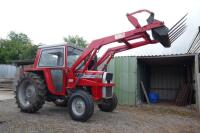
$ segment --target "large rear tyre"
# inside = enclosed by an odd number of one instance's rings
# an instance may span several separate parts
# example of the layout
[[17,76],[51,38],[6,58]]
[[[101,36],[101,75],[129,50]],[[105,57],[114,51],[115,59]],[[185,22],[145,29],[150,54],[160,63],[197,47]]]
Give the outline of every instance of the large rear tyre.
[[73,120],[78,121],[84,122],[88,120],[92,115],[94,111],[94,105],[92,97],[87,93],[83,91],[80,90],[76,92],[72,94],[72,95],[69,100],[68,104],[68,108],[69,112],[70,115]]
[[109,99],[106,99],[101,102],[101,104],[98,104],[99,109],[104,112],[111,112],[116,109],[118,102],[117,96],[114,94],[113,93],[113,97]]
[[16,87],[16,93],[15,91],[16,97],[15,95],[16,100],[16,104],[17,102],[19,108],[20,108],[22,112],[30,113],[34,113],[38,111],[42,107],[45,102],[45,97],[47,92],[46,87],[44,81],[39,75],[32,73],[27,73],[22,77],[21,77]]

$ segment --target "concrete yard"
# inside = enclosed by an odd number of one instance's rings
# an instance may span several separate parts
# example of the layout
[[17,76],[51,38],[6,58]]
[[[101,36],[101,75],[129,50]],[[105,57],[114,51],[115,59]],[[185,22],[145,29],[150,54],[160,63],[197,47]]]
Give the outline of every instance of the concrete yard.
[[194,111],[189,108],[177,107],[170,105],[141,105],[136,107],[120,106],[112,113],[107,113],[99,111],[97,106],[93,115],[89,121],[84,123],[78,122],[71,120],[66,108],[60,107],[56,107],[54,104],[46,102],[44,106],[38,113],[32,114],[21,113],[17,107],[14,99],[6,98],[10,100],[0,100],[0,133],[56,133],[68,133],[66,132],[75,133],[132,133],[170,133],[191,133],[195,132],[198,133],[200,130],[200,116]]
[[9,99],[13,99],[14,97],[14,92],[12,91],[0,91],[0,101]]

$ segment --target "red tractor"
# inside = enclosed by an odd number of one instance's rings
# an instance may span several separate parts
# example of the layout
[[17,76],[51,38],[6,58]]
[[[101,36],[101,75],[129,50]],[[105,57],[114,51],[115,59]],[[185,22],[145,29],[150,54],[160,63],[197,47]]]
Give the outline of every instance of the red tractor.
[[[16,88],[16,101],[22,112],[31,113],[37,112],[43,105],[47,101],[51,101],[60,106],[68,106],[69,113],[72,119],[78,121],[87,121],[92,115],[94,111],[94,102],[96,103],[101,111],[112,112],[117,106],[117,98],[113,91],[114,83],[112,82],[113,78],[113,73],[106,72],[108,64],[113,57],[115,53],[142,46],[149,44],[155,44],[160,42],[165,47],[170,47],[171,43],[177,39],[184,31],[185,27],[185,16],[170,30],[165,26],[163,22],[154,19],[154,14],[147,10],[140,10],[133,13],[127,14],[128,19],[135,28],[136,29],[118,34],[106,37],[92,41],[85,50],[72,46],[68,44],[39,46],[36,57],[30,68],[23,67],[21,77]],[[103,56],[97,59],[96,55],[98,51],[102,46],[113,43],[114,42],[124,43],[123,45],[108,49]],[[141,26],[138,21],[133,15],[142,12],[146,12],[150,14],[149,18],[147,20],[147,25]],[[26,62],[22,63],[18,62],[18,65],[24,65],[31,64]],[[140,39],[140,41],[133,43],[129,42],[136,39]],[[147,33],[150,29],[152,33],[152,37]]]

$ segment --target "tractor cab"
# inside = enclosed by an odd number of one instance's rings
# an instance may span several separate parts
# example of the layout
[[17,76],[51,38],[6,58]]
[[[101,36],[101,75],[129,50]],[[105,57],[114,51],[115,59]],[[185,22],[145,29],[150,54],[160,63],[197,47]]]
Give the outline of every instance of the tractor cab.
[[39,47],[40,55],[37,66],[38,68],[45,67],[66,67],[70,68],[73,64],[79,57],[82,53],[84,51],[80,48],[75,47],[67,44],[62,44],[60,45],[49,45],[41,46]]
[[34,63],[33,67],[31,68],[24,69],[25,72],[32,72],[34,71],[36,73],[40,72],[40,74],[44,77],[47,84],[46,84],[50,93],[50,94],[64,96],[66,95],[66,89],[68,81],[68,72],[73,64],[82,53],[84,51],[80,48],[75,47],[71,45],[65,44],[61,44],[59,45],[50,45],[40,46],[38,49],[36,57]]

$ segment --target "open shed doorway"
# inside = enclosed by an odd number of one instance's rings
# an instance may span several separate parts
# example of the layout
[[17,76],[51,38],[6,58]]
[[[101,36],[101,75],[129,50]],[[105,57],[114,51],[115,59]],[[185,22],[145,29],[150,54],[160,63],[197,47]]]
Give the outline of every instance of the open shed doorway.
[[158,94],[159,98],[157,102],[155,103],[168,103],[180,106],[184,106],[188,105],[195,104],[195,85],[194,66],[195,68],[194,62],[195,56],[191,54],[185,54],[181,55],[176,55],[154,56],[147,56],[139,57],[137,58],[138,62],[138,73],[139,93],[142,102],[146,102],[146,99],[141,87],[140,83],[142,80],[148,95],[151,92]]

